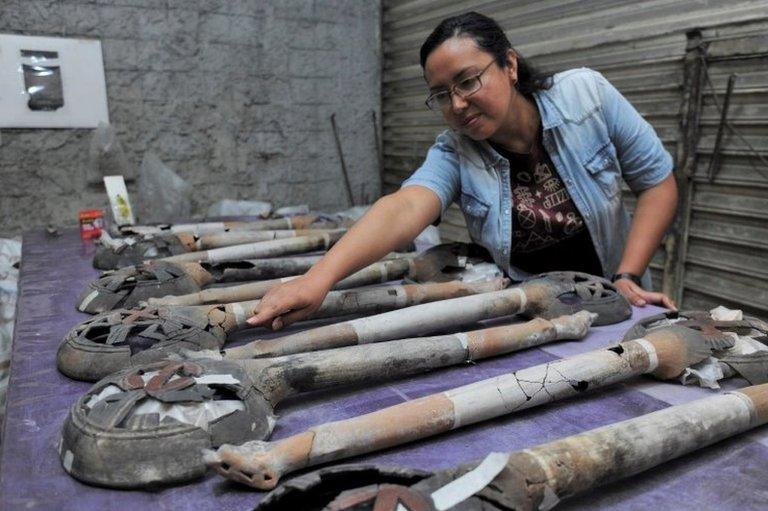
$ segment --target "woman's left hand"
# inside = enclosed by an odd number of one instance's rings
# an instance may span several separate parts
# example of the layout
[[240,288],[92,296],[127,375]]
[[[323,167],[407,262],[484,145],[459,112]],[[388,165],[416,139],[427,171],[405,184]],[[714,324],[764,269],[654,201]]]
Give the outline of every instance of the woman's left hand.
[[632,305],[640,307],[650,304],[657,304],[672,310],[678,310],[675,304],[665,293],[647,291],[629,279],[617,279],[614,283],[621,293],[629,300]]

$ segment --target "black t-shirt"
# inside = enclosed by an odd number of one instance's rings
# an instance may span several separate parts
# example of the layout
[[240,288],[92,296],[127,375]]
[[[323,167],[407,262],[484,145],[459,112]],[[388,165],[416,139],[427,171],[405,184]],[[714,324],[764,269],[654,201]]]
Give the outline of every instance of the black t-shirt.
[[563,270],[580,271],[602,276],[602,268],[589,232],[582,217],[545,149],[540,134],[530,154],[513,153],[493,144],[495,149],[510,162],[510,182],[513,205],[513,230],[510,263],[524,271],[534,273]]

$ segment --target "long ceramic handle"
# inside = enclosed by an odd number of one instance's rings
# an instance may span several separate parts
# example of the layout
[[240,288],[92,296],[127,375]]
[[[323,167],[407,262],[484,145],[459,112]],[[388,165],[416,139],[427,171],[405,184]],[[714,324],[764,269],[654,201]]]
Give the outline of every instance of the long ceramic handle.
[[600,485],[628,477],[768,422],[768,384],[763,384],[666,408],[662,410],[510,454],[506,466],[496,479],[492,486],[483,490],[482,495],[493,499],[502,493],[516,500],[511,509],[538,509],[548,493],[561,499],[590,490]]
[[371,315],[424,303],[434,302],[459,297],[498,291],[506,287],[508,280],[499,278],[489,281],[473,283],[466,283],[455,281],[441,283],[390,285],[372,288],[365,288],[357,290],[335,291],[328,293],[320,308],[307,318],[314,319],[354,314],[363,315]]
[[[309,319],[314,319],[356,314],[374,314],[410,306],[415,304],[431,302],[456,297],[497,291],[506,285],[506,279],[495,279],[491,281],[472,283],[452,282],[442,283],[399,285],[391,285],[374,288],[365,288],[357,290],[333,291],[328,293],[321,306]],[[250,300],[225,304],[225,310],[229,317],[234,319],[233,327],[239,329],[248,327],[247,320],[259,304],[260,300]],[[207,311],[210,306],[197,306],[203,311]]]
[[291,229],[305,229],[318,219],[313,215],[298,216],[249,222],[243,221],[219,222],[185,223],[165,225],[165,226],[142,225],[126,226],[119,230],[124,234],[139,234],[190,233],[198,235],[229,230],[268,230]]
[[297,278],[299,276],[289,276],[286,277],[232,286],[216,288],[205,289],[198,292],[181,295],[170,295],[159,298],[149,298],[148,303],[151,305],[190,305],[215,304],[258,299],[262,297],[271,289],[280,284]]
[[372,284],[390,282],[388,281],[399,280],[406,276],[411,267],[413,258],[396,258],[394,259],[377,262],[365,267],[358,271],[341,280],[334,285],[333,289],[348,289]]
[[[150,298],[147,302],[151,305],[191,305],[225,303],[262,298],[270,289],[295,278],[299,275],[284,277],[234,286],[206,289],[198,292],[175,296],[170,295],[160,298]],[[346,289],[398,279],[407,273],[410,266],[410,259],[394,259],[371,264],[337,283],[333,289]]]
[[320,327],[270,340],[258,340],[239,347],[229,349],[224,352],[226,358],[244,359],[248,358],[269,357],[375,342],[422,335],[441,330],[454,329],[481,320],[515,314],[523,310],[527,299],[523,286],[490,293],[457,298],[426,304],[417,305],[394,311]]
[[[491,281],[475,283],[452,282],[442,283],[382,286],[377,288],[365,288],[357,290],[335,291],[328,294],[320,307],[309,319],[313,319],[355,314],[373,314],[409,306],[415,304],[429,302],[453,297],[497,291],[506,285],[506,279],[496,279]],[[216,305],[196,305],[192,306],[180,305],[161,305],[157,307],[166,307],[169,312],[188,317],[197,317],[200,321],[221,326],[228,333],[249,327],[247,321],[261,300],[245,300]]]
[[294,229],[290,230],[265,230],[259,231],[235,230],[226,232],[212,233],[198,236],[194,243],[194,250],[205,250],[249,243],[259,242],[280,239],[293,238],[303,236],[320,235],[332,232],[327,229],[309,229],[297,230]]
[[521,370],[403,403],[350,419],[323,424],[277,442],[254,441],[238,446],[224,445],[214,454],[207,454],[208,463],[222,474],[261,489],[272,489],[282,475],[305,467],[391,447],[451,430],[463,426],[580,394],[589,388],[604,387],[653,370],[655,366],[652,356],[654,348],[650,342],[633,340],[620,344],[618,348],[598,350]]
[[322,258],[322,255],[307,255],[301,256],[275,258],[271,259],[255,259],[214,264],[206,264],[205,266],[215,282],[222,283],[253,281],[272,279],[303,274]]
[[343,385],[350,385],[384,379],[393,379],[434,369],[513,352],[561,339],[581,339],[586,335],[593,319],[593,314],[583,311],[574,315],[558,317],[552,320],[536,319],[523,323],[502,326],[468,332],[422,338],[414,338],[360,346],[353,346],[318,352],[303,353],[268,359],[247,360],[240,362],[255,381],[259,381],[264,395],[274,406],[283,399],[294,394]]
[[293,254],[318,250],[326,250],[336,242],[342,236],[342,232],[331,234],[306,236],[287,239],[259,242],[220,248],[202,251],[185,253],[163,258],[164,261],[173,262],[208,262],[213,263],[251,258],[270,257]]

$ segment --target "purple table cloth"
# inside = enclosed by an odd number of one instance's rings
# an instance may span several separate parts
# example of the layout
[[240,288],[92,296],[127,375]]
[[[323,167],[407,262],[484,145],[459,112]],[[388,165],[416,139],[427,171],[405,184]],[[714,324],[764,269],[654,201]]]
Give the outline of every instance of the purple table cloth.
[[[81,242],[74,228],[54,238],[39,230],[24,235],[19,299],[0,466],[0,508],[8,510],[100,510],[104,509],[251,510],[265,495],[224,480],[213,474],[186,485],[151,491],[123,491],[87,486],[69,477],[61,467],[57,451],[61,426],[70,406],[91,384],[73,381],[56,372],[55,355],[59,342],[71,327],[89,316],[75,311],[75,299],[88,281],[98,276],[90,264],[94,248],[90,242]],[[622,385],[462,429],[422,441],[344,462],[381,463],[434,470],[481,458],[490,452],[516,450],[636,416],[714,392],[640,378]],[[768,509],[768,431],[764,428],[726,441],[630,479],[597,490],[588,495],[562,502],[559,509],[762,509]],[[652,306],[635,310],[632,320],[617,325],[595,328],[585,340],[563,342],[510,355],[394,382],[298,396],[278,406],[279,421],[271,439],[280,439],[319,423],[349,417],[464,384],[610,344],[618,340],[633,321],[660,311]],[[732,380],[723,387],[727,389],[745,385],[744,380]],[[253,331],[240,334],[240,341],[260,335]]]

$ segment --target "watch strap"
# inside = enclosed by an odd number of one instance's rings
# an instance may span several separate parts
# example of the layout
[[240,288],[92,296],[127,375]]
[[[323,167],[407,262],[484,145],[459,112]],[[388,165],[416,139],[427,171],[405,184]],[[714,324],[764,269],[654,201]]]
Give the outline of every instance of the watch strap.
[[618,273],[613,275],[611,279],[612,282],[616,282],[617,280],[626,279],[630,280],[639,286],[642,286],[641,281],[641,277],[629,272],[622,273]]

